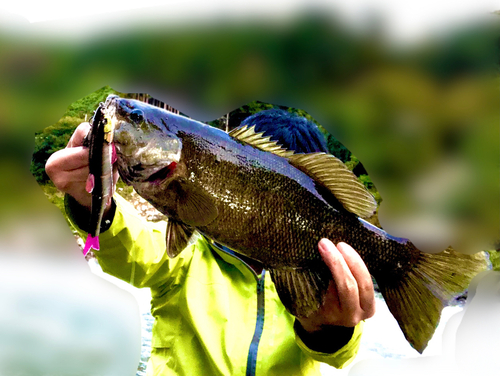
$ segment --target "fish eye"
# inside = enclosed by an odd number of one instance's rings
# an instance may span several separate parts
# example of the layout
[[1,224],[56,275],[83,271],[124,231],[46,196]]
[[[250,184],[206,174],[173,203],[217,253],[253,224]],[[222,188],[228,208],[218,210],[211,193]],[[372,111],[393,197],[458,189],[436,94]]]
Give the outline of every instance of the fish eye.
[[135,123],[141,123],[144,119],[144,115],[142,111],[137,109],[131,111],[129,116],[131,120]]

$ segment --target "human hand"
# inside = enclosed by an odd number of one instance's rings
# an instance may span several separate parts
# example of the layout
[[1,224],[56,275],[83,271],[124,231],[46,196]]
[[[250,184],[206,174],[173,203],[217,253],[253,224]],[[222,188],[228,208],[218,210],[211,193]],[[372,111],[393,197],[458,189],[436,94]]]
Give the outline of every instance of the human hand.
[[[72,196],[80,205],[91,208],[91,194],[87,192],[85,188],[87,179],[89,174],[89,149],[83,146],[83,141],[90,129],[90,124],[86,122],[79,125],[71,137],[66,148],[53,153],[46,162],[45,169],[47,174],[54,184],[59,190]],[[118,179],[118,173],[115,167],[114,172],[114,184],[115,186]],[[105,213],[110,209],[107,206]]]
[[324,303],[320,309],[306,318],[297,318],[305,331],[311,333],[318,332],[328,326],[354,327],[361,321],[373,316],[375,312],[375,300],[372,280],[367,268],[358,253],[351,247],[344,243],[339,243],[336,247],[329,239],[322,239],[318,245],[319,252],[332,274],[333,279],[330,283]]

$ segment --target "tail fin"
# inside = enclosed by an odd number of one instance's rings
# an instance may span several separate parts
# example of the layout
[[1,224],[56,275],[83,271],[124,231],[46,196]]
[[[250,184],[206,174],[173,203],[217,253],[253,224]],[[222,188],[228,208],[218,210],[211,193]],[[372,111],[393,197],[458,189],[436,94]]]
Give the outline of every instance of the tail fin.
[[86,255],[91,248],[96,249],[94,250],[99,250],[100,246],[99,245],[99,240],[98,236],[94,237],[92,235],[88,234],[87,238],[83,251],[83,255],[86,256]]
[[487,268],[487,259],[484,251],[471,255],[460,254],[450,247],[438,254],[421,253],[419,259],[403,280],[396,284],[378,283],[390,311],[396,319],[406,338],[416,350],[422,353],[438,325],[442,309],[452,297],[465,290],[474,276]]

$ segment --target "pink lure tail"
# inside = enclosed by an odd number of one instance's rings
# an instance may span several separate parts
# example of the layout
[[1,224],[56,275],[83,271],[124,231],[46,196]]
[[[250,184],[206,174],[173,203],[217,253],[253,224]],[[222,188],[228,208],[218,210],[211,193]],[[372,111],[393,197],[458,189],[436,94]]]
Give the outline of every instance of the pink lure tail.
[[85,188],[88,193],[92,193],[93,190],[95,185],[95,178],[93,174],[89,174],[86,183],[86,188]]
[[91,235],[89,233],[84,247],[83,254],[85,256],[91,248],[96,249],[94,250],[99,250],[100,246],[99,245],[99,240],[98,236],[94,237]]

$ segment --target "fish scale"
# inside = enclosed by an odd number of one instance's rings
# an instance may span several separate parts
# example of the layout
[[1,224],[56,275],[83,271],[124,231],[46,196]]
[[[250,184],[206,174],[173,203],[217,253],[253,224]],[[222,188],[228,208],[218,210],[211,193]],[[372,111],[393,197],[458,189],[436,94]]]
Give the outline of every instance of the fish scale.
[[207,237],[263,264],[269,271],[283,305],[295,316],[307,317],[321,307],[332,276],[318,252],[317,245],[321,238],[328,238],[335,243],[346,242],[357,250],[372,275],[376,279],[389,308],[410,344],[420,352],[424,350],[439,321],[441,311],[446,301],[466,288],[473,277],[486,267],[485,254],[465,255],[455,252],[451,247],[437,254],[422,253],[408,240],[392,236],[362,219],[371,215],[376,208],[376,201],[347,167],[335,157],[324,153],[295,154],[249,128],[243,127],[228,134],[197,121],[136,101],[110,96],[102,106],[112,121],[120,177],[167,217],[166,251],[170,257],[175,257],[183,250],[194,231],[199,231]]

